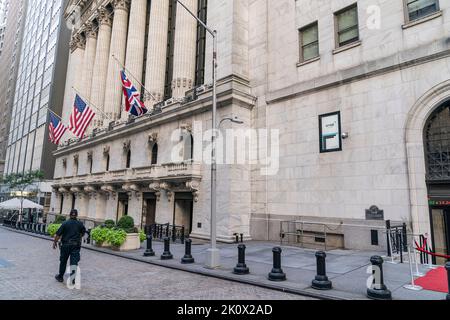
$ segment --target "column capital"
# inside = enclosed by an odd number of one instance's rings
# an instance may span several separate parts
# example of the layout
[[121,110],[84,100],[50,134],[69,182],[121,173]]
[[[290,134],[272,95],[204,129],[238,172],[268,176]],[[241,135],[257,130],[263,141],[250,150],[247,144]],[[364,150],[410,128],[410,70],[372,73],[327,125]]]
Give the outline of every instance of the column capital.
[[71,52],[73,52],[77,50],[78,49],[80,49],[85,50],[86,40],[80,33],[77,33],[73,35],[72,36],[70,43]]
[[118,10],[122,10],[129,11],[130,7],[130,0],[113,0],[111,3],[114,9],[114,11]]
[[97,11],[97,15],[98,21],[100,25],[106,25],[111,27],[112,25],[112,20],[113,22],[112,16],[108,9],[104,7],[100,7]]
[[98,29],[93,22],[89,21],[84,24],[83,29],[85,32],[85,37],[88,38],[97,38],[98,33]]

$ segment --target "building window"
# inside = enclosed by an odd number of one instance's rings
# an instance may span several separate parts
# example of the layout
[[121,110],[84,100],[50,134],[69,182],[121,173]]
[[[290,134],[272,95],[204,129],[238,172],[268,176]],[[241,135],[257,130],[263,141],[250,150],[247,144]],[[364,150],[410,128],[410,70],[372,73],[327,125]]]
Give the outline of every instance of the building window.
[[336,44],[338,48],[355,42],[359,41],[358,11],[357,4],[355,4],[336,13],[335,12],[336,35]]
[[175,36],[176,19],[177,5],[177,0],[170,0],[169,9],[169,28],[167,48],[166,66],[165,87],[164,100],[170,99],[172,96],[172,91],[173,69],[174,52],[175,44],[174,46]]
[[105,159],[106,165],[106,169],[105,167],[106,172],[109,172],[110,166],[110,156],[108,153],[105,158],[107,159]]
[[[197,29],[196,65],[196,69],[195,86],[202,86],[205,82],[205,60],[206,54],[205,56],[206,42],[206,29],[198,22]],[[207,0],[198,0],[198,18],[206,24],[207,24]]]
[[318,23],[316,22],[300,29],[300,62],[304,62],[318,57],[319,55],[318,27]]
[[155,143],[152,149],[152,153],[151,162],[152,165],[157,165],[158,161],[158,144]]
[[407,16],[409,22],[420,19],[427,16],[439,11],[439,0],[405,0]]
[[126,154],[126,167],[128,170],[131,166],[131,150],[128,150]]

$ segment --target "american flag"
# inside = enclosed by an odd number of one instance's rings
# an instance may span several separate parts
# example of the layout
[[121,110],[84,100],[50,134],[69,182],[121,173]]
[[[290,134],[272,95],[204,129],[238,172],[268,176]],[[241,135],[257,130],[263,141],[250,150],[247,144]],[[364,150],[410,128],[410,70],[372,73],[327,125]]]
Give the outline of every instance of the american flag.
[[61,121],[56,115],[51,112],[50,113],[49,134],[49,138],[51,142],[57,145],[59,145],[59,143],[64,134],[66,133],[67,129],[61,122]]
[[87,107],[86,103],[77,95],[76,95],[73,112],[70,117],[70,122],[69,129],[73,134],[79,138],[83,138],[87,128],[95,116],[95,114],[90,107]]
[[140,95],[139,91],[135,88],[123,70],[121,72],[121,78],[123,86],[123,91],[125,98],[125,111],[137,117],[141,116],[147,113],[148,111],[144,104],[140,99]]

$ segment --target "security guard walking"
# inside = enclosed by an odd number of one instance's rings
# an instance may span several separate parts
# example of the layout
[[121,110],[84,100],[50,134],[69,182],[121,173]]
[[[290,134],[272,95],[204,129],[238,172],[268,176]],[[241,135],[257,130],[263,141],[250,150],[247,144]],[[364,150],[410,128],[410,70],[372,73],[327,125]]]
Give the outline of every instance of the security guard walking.
[[85,227],[81,222],[77,220],[78,214],[77,210],[72,210],[70,214],[70,219],[64,222],[59,229],[56,234],[53,245],[53,249],[57,250],[58,243],[60,239],[62,243],[61,248],[60,262],[59,273],[55,277],[56,281],[63,282],[68,260],[70,257],[70,266],[78,266],[80,259],[80,254],[82,239],[86,231]]

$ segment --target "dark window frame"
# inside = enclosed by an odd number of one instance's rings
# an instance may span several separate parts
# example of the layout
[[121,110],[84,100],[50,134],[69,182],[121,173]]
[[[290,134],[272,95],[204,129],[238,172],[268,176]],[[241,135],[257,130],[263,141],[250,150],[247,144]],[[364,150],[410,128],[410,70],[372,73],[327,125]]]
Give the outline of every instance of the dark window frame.
[[[359,18],[358,5],[359,4],[355,3],[353,4],[348,6],[334,13],[335,29],[335,38],[336,48],[338,49],[354,43],[356,43],[360,41],[360,33],[359,26],[360,28]],[[351,27],[341,30],[339,28],[339,17],[340,15],[349,11],[355,9],[356,11],[356,24]],[[340,35],[345,32],[347,32],[356,28],[357,32],[357,38],[355,38],[345,41],[341,43],[340,40]]]
[[439,0],[433,0],[435,1],[434,5],[436,9],[432,12],[425,13],[421,15],[420,14],[420,10],[412,11],[418,14],[414,17],[413,18],[409,9],[409,5],[420,0],[404,0],[404,5],[405,19],[407,23],[416,22],[414,21],[419,21],[428,17],[440,11],[440,4]]
[[[313,60],[319,57],[320,57],[320,53],[319,34],[319,28],[318,21],[309,24],[299,29],[299,39],[300,59],[299,63],[307,62],[311,60]],[[309,28],[316,27],[318,36],[316,41],[306,44],[303,43],[303,36],[306,30],[311,29]],[[305,59],[304,52],[305,47],[310,46],[315,44],[317,44],[318,49],[317,56],[307,59]]]

